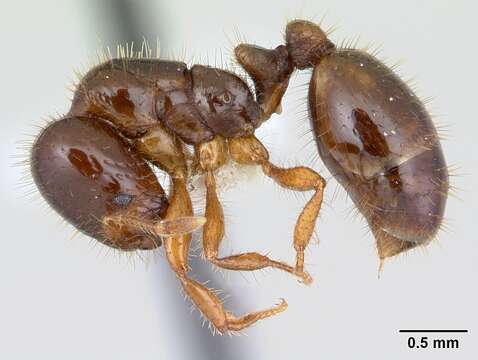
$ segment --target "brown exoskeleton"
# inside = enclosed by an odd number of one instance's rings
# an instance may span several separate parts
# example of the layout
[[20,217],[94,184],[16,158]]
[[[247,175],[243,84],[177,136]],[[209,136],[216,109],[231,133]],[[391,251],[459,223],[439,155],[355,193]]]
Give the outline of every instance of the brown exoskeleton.
[[[271,163],[266,149],[253,132],[278,109],[294,67],[285,45],[270,50],[242,44],[236,48],[237,58],[255,82],[256,98],[241,78],[230,72],[206,66],[194,65],[189,70],[185,63],[145,58],[112,59],[91,69],[78,83],[70,111],[62,118],[51,123],[41,132],[33,146],[31,156],[31,168],[35,182],[46,200],[69,222],[82,232],[109,246],[122,250],[153,249],[161,245],[162,237],[167,260],[181,282],[185,291],[203,314],[219,332],[238,331],[260,320],[286,310],[286,301],[272,308],[238,317],[225,310],[221,301],[212,291],[188,276],[188,256],[192,230],[203,225],[203,248],[206,259],[223,269],[250,271],[271,267],[296,275],[304,284],[313,281],[304,268],[304,251],[311,237],[321,205],[325,181],[318,173],[306,167],[280,168]],[[281,186],[298,191],[314,190],[314,194],[300,214],[295,227],[294,246],[297,254],[296,264],[292,266],[255,252],[219,257],[218,253],[224,232],[223,210],[217,196],[214,172],[229,158],[240,164],[256,164]],[[195,217],[186,185],[191,166],[204,175],[207,192],[205,218]],[[171,190],[168,198],[148,164],[150,163],[166,172],[171,180]],[[194,145],[193,166],[186,159],[185,145]]]
[[[287,24],[285,44],[271,50],[242,43],[235,48],[235,57],[255,83],[255,98],[244,81],[232,73],[220,69],[198,65],[188,69],[184,63],[144,58],[113,59],[90,70],[77,87],[70,112],[44,129],[32,148],[32,172],[37,185],[50,204],[79,230],[110,246],[123,250],[154,249],[163,243],[167,259],[188,295],[219,332],[237,331],[286,309],[285,301],[272,308],[238,317],[225,310],[221,301],[212,291],[188,277],[188,254],[192,231],[203,224],[203,248],[206,258],[215,265],[224,269],[249,271],[270,267],[287,271],[309,284],[312,279],[304,269],[304,251],[310,240],[321,205],[325,181],[318,173],[306,167],[280,168],[270,163],[267,150],[254,135],[254,130],[278,111],[291,74],[296,69],[314,68],[309,89],[309,113],[319,152],[326,165],[345,188],[368,222],[376,238],[379,256],[382,260],[428,242],[434,237],[442,221],[448,190],[448,173],[437,133],[428,113],[419,99],[390,69],[372,56],[358,50],[336,48],[319,26],[307,21],[298,20]],[[254,252],[245,253],[219,258],[218,253],[224,231],[224,215],[217,196],[214,172],[229,158],[240,164],[256,164],[281,186],[298,191],[315,191],[297,219],[294,235],[296,265],[292,266]],[[207,191],[205,219],[194,216],[186,185],[191,168],[203,174]],[[165,171],[171,179],[172,186],[168,199],[147,162]],[[192,165],[186,159],[185,145],[194,145],[194,160]]]

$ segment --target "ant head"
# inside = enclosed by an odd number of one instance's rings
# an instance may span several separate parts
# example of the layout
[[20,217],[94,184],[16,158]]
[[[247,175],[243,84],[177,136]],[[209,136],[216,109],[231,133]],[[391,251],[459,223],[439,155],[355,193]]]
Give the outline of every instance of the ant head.
[[303,69],[314,66],[316,64],[320,61],[322,57],[335,49],[335,45],[327,39],[326,33],[317,25],[309,21],[301,20],[295,20],[287,24],[286,31],[286,44],[289,55],[291,57],[295,67],[299,69]]
[[101,120],[81,117],[67,117],[51,123],[43,130],[33,145],[31,157],[31,170],[35,183],[48,203],[72,225],[82,232],[101,241],[109,246],[126,250],[152,248],[159,245],[140,229],[124,221],[112,226],[113,222],[104,220],[126,214],[131,218],[136,218],[153,220],[160,219],[164,216],[168,207],[168,201],[164,191],[150,168],[144,160],[131,151],[128,143],[110,126]]

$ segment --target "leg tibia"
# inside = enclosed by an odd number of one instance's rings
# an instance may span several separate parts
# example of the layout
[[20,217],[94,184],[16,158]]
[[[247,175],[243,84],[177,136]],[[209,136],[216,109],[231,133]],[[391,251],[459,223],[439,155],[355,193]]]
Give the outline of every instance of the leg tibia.
[[296,268],[297,271],[303,271],[304,261],[304,250],[308,245],[313,234],[317,218],[321,207],[323,195],[322,190],[317,190],[301,212],[295,226],[294,235],[294,247],[297,253]]
[[[184,235],[177,235],[164,239],[164,248],[165,254],[170,264],[175,272],[187,273],[188,269],[188,264],[189,246],[191,239],[191,234],[186,234]],[[170,204],[167,212],[166,219],[167,221],[174,220],[179,218],[193,216],[192,204],[183,179],[179,178],[172,178],[172,187],[170,197]]]
[[249,252],[230,256],[222,258],[214,258],[208,259],[213,263],[223,268],[231,270],[245,271],[249,271],[262,269],[266,267],[272,266],[273,261],[270,261],[267,257],[254,252]]
[[224,216],[222,207],[217,196],[214,175],[210,172],[206,172],[205,181],[207,190],[206,199],[206,213],[205,211],[206,222],[203,228],[203,248],[205,256],[209,259],[217,257],[220,244],[224,236]]
[[219,298],[212,290],[193,280],[186,277],[180,277],[181,282],[185,291],[190,297],[202,313],[214,326],[221,334],[227,331],[239,331],[255,323],[260,320],[273,316],[287,309],[287,302],[282,299],[281,303],[268,309],[261,311],[249,313],[241,317],[237,318],[230,312],[225,311],[222,301]]
[[214,294],[212,290],[197,282],[184,276],[179,278],[185,291],[205,317],[212,323],[219,332],[224,333],[227,329],[227,323],[225,311],[222,303],[218,296]]
[[245,271],[253,271],[269,267],[281,270],[287,272],[300,278],[300,281],[306,284],[312,284],[312,279],[310,275],[302,270],[299,271],[295,268],[283,262],[277,261],[255,252],[250,252],[221,258],[209,258],[208,260],[217,266],[228,270]]

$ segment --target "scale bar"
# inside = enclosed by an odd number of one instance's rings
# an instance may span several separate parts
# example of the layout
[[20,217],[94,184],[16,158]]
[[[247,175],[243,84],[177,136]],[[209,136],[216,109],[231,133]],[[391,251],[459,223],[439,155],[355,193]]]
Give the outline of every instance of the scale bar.
[[401,333],[468,333],[468,330],[464,329],[403,329],[398,331]]

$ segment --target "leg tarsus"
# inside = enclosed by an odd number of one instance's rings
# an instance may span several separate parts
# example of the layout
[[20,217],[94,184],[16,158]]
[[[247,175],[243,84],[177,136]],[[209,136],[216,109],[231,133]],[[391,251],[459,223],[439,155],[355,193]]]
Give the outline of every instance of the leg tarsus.
[[227,312],[226,314],[227,326],[228,330],[233,331],[239,331],[259,321],[268,317],[273,316],[286,310],[288,305],[285,299],[281,299],[280,298],[281,302],[275,306],[265,310],[260,311],[247,314],[242,316],[238,318],[231,313]]
[[239,331],[255,323],[260,320],[273,316],[287,309],[287,302],[281,298],[281,303],[275,306],[265,310],[249,313],[237,318],[231,312],[225,311],[222,301],[212,290],[197,282],[183,275],[178,275],[185,291],[190,297],[204,316],[208,319],[222,335],[227,331]]
[[297,271],[302,271],[304,264],[304,251],[309,243],[313,233],[318,215],[319,215],[323,197],[323,186],[319,186],[312,197],[305,206],[297,220],[294,232],[294,247],[297,253],[296,266]]

